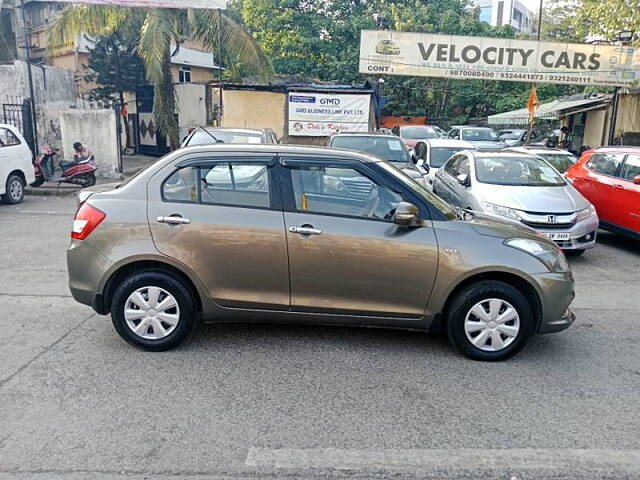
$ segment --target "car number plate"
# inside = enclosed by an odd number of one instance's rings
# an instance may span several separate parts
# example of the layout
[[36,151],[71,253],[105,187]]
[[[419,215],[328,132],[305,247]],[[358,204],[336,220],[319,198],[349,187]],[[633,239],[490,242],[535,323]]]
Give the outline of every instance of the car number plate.
[[558,241],[569,240],[570,238],[570,233],[568,232],[543,232],[544,236],[551,240]]

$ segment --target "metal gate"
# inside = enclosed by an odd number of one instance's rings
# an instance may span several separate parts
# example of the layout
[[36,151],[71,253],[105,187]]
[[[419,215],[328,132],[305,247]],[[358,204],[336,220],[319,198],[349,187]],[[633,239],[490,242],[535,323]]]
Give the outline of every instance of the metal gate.
[[170,149],[164,136],[158,132],[154,120],[153,108],[154,100],[154,91],[152,86],[138,86],[136,90],[137,116],[138,151],[142,154],[158,156],[168,153]]
[[2,106],[3,123],[11,125],[15,127],[19,130],[33,152],[35,152],[34,135],[32,121],[31,104],[29,100],[25,100],[21,103],[9,103],[1,104]]

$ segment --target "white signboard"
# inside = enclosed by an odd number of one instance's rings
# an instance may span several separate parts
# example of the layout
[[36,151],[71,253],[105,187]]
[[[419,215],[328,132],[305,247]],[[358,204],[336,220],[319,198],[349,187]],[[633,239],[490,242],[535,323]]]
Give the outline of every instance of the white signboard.
[[370,74],[383,74],[442,77],[464,79],[498,80],[568,84],[618,86],[640,86],[640,49],[626,46],[557,43],[495,38],[382,31],[372,31],[362,30],[361,36],[359,72]]
[[130,7],[153,8],[200,9],[226,9],[227,0],[56,0],[69,3],[101,4]]
[[336,132],[365,132],[369,130],[370,94],[332,94],[301,92],[290,92],[288,96],[288,134],[294,136],[327,136]]

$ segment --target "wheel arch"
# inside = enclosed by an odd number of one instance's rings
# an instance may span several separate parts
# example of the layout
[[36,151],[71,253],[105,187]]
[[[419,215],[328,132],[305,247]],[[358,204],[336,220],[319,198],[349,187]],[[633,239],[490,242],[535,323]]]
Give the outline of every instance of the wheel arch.
[[498,281],[512,286],[522,293],[531,307],[534,315],[535,324],[534,331],[538,331],[542,322],[543,310],[540,294],[533,284],[528,280],[514,273],[503,271],[485,271],[472,274],[463,279],[448,293],[441,312],[437,315],[436,320],[437,326],[434,326],[435,331],[445,327],[446,318],[446,314],[452,302],[459,293],[470,285],[483,281]]
[[190,276],[174,265],[160,260],[143,259],[139,259],[121,265],[111,273],[105,283],[101,294],[97,294],[94,307],[97,312],[101,314],[106,314],[110,313],[111,302],[115,291],[118,285],[128,276],[133,273],[139,273],[147,271],[164,272],[180,279],[191,292],[199,311],[203,310],[202,293]]
[[20,169],[14,169],[7,175],[7,179],[14,175],[14,174],[19,176],[22,180],[25,185],[26,185],[26,177],[24,172]]

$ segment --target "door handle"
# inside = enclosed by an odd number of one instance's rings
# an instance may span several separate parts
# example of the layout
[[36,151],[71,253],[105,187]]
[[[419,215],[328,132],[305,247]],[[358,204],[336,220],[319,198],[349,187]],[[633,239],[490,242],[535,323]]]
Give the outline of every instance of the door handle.
[[622,185],[618,184],[614,184],[613,187],[617,189],[621,189],[621,190],[625,188]]
[[157,222],[159,223],[163,223],[171,225],[188,224],[192,223],[190,219],[179,216],[158,216],[157,218]]
[[293,226],[288,228],[291,233],[295,233],[303,235],[320,235],[322,234],[322,230],[314,228],[310,226],[305,226],[297,227]]

